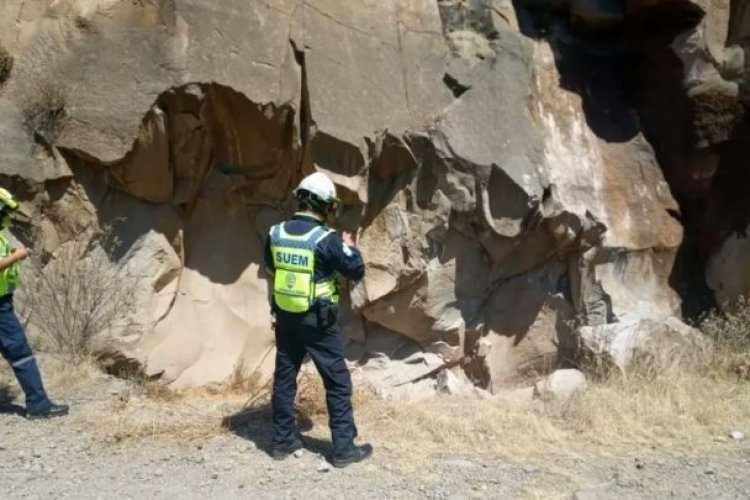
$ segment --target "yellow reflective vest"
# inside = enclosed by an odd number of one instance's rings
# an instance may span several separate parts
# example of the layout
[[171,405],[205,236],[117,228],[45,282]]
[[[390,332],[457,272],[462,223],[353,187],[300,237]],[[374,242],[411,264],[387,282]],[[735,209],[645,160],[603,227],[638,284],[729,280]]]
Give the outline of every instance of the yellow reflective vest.
[[270,232],[270,244],[274,267],[274,297],[276,305],[283,311],[294,313],[303,313],[308,311],[313,303],[319,299],[325,299],[333,303],[339,303],[339,296],[338,285],[334,277],[314,282],[315,256],[317,245],[334,230],[319,225],[302,235],[292,235],[286,232],[283,223],[272,226]]
[[[20,283],[20,268],[19,263],[15,263],[10,266],[0,271],[0,297],[13,293]],[[7,257],[14,251],[8,240],[0,233],[0,259]]]

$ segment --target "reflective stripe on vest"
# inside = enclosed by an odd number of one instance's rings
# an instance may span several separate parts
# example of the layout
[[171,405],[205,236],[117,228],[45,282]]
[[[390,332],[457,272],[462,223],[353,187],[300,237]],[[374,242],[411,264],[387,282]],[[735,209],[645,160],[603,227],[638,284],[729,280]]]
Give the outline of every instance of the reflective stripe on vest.
[[327,299],[334,303],[338,303],[339,296],[337,284],[334,278],[313,282],[315,267],[315,251],[319,243],[334,230],[318,226],[301,235],[292,235],[286,232],[283,223],[272,227],[270,233],[271,251],[275,268],[274,277],[274,298],[277,306],[282,310],[287,312],[300,313],[308,311],[312,303],[317,299]]
[[[19,263],[15,263],[10,266],[0,271],[0,297],[13,293],[19,284],[20,280]],[[0,259],[3,259],[12,253],[12,247],[6,238],[0,234]]]

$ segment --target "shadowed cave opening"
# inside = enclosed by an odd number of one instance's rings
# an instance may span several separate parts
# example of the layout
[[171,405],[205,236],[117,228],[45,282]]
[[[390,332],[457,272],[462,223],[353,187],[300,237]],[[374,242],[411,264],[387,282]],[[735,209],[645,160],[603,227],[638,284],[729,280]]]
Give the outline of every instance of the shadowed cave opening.
[[547,40],[553,49],[562,87],[581,95],[588,124],[592,131],[606,141],[627,141],[641,131],[654,149],[659,164],[680,208],[680,214],[669,212],[684,225],[685,233],[670,278],[670,283],[682,300],[682,313],[686,319],[696,319],[717,304],[707,284],[705,272],[710,254],[730,235],[746,229],[750,220],[750,211],[742,204],[750,194],[750,172],[741,166],[740,150],[746,151],[750,139],[747,113],[728,138],[708,147],[700,147],[697,140],[712,126],[702,124],[701,102],[689,95],[685,83],[685,67],[672,46],[676,37],[691,30],[700,23],[705,13],[691,1],[662,2],[643,8],[626,10],[621,2],[606,2],[601,6],[616,12],[617,22],[605,23],[593,16],[587,19],[576,16],[565,7],[551,8],[550,4],[528,0],[514,0],[523,34],[533,38]]

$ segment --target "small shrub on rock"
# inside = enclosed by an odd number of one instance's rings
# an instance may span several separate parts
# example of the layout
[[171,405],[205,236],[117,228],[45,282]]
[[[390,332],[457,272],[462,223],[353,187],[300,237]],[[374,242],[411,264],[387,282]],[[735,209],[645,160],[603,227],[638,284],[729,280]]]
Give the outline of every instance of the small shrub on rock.
[[24,124],[29,133],[37,140],[42,139],[46,144],[51,145],[55,143],[62,124],[66,116],[66,97],[62,86],[54,80],[44,79],[37,82],[35,90],[23,105]]
[[21,297],[24,308],[23,315],[31,326],[39,333],[44,344],[50,351],[64,354],[74,360],[87,359],[96,346],[95,342],[101,334],[112,329],[127,327],[135,308],[135,283],[111,257],[120,243],[109,228],[94,234],[84,234],[66,243],[51,254],[35,248],[23,268],[25,285],[21,289]]

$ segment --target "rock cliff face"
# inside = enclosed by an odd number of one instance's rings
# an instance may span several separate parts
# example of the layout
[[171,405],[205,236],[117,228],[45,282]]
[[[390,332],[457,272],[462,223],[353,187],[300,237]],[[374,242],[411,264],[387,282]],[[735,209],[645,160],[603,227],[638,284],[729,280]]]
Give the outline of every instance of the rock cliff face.
[[[267,283],[262,270],[262,244],[269,227],[293,211],[290,189],[316,166],[333,178],[346,205],[336,227],[355,231],[368,264],[365,280],[347,287],[341,322],[353,357],[368,366],[383,358],[429,368],[451,362],[462,377],[495,392],[566,365],[576,353],[576,325],[675,318],[706,281],[722,304],[750,290],[750,252],[744,233],[748,226],[748,48],[750,44],[750,9],[745,1],[592,1],[548,2],[496,0],[279,0],[235,1],[6,0],[0,8],[0,166],[3,183],[18,191],[41,231],[44,248],[51,253],[95,227],[111,225],[124,243],[111,258],[138,281],[138,306],[133,325],[115,334],[116,345],[177,388],[224,380],[238,367],[267,375],[274,361]],[[399,381],[380,376],[383,385]]]

